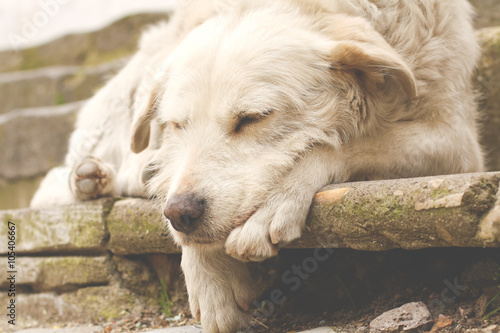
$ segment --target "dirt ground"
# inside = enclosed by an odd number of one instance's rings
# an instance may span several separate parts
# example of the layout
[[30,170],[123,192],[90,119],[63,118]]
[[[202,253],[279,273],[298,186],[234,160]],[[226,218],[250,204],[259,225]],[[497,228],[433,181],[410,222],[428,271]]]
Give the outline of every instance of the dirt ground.
[[[311,273],[297,290],[286,289],[287,283],[276,283],[266,292],[269,296],[277,287],[287,291],[288,299],[266,317],[266,306],[260,311],[259,321],[270,329],[254,323],[254,332],[286,332],[321,326],[332,326],[343,332],[364,332],[363,327],[369,328],[369,322],[382,313],[410,302],[421,301],[428,307],[434,318],[450,317],[451,323],[439,330],[443,332],[464,332],[468,329],[486,327],[495,324],[500,324],[500,311],[487,317],[488,313],[500,307],[500,297],[486,307],[487,303],[500,291],[500,250],[466,249],[431,249],[433,250],[410,251],[398,250],[378,253],[343,250],[336,250],[328,260],[319,264],[317,271]],[[304,269],[308,258],[307,253],[298,254],[293,252],[281,255],[291,268],[301,256]]]
[[[279,258],[274,258],[263,264],[252,265],[252,271],[265,291],[254,305],[252,326],[245,332],[292,332],[324,326],[331,326],[339,332],[369,332],[369,323],[378,315],[409,302],[421,301],[427,305],[437,323],[432,332],[477,332],[481,329],[500,323],[500,311],[493,314],[487,314],[500,307],[500,297],[488,304],[500,290],[500,250],[484,249],[450,249],[446,248],[415,251],[396,250],[377,253],[348,250],[333,250],[329,253],[324,250],[290,250],[281,252]],[[104,325],[105,332],[145,331],[155,328],[196,324],[185,305],[178,305],[173,308],[174,313],[181,313],[181,319],[175,322],[167,321],[166,316],[155,312],[144,313],[142,317],[128,318]],[[431,331],[433,324],[420,330],[424,332]]]

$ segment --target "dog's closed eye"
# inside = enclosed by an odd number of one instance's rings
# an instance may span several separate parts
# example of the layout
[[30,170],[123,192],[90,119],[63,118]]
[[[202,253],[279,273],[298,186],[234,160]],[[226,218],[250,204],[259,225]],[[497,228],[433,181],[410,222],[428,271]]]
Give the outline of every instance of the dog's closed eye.
[[274,112],[274,109],[266,109],[265,111],[261,112],[253,112],[251,113],[243,112],[237,115],[238,121],[234,130],[235,133],[240,133],[244,128],[261,121],[265,118],[270,115]]
[[186,121],[179,122],[179,121],[168,120],[161,123],[162,129],[163,130],[167,129],[167,128],[171,131],[175,133],[180,131],[185,130],[187,123]]
[[178,122],[171,122],[172,126],[175,130],[183,130],[185,127],[185,125]]

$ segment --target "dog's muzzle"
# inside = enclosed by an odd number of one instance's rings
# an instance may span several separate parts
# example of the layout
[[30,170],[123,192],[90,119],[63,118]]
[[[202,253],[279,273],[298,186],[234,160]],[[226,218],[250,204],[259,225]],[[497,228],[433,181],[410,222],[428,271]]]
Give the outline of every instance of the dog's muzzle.
[[177,195],[173,195],[167,202],[164,212],[165,217],[169,220],[173,228],[177,231],[187,234],[191,233],[197,228],[198,222],[204,213],[205,205],[205,200],[199,198],[193,193],[186,192]]

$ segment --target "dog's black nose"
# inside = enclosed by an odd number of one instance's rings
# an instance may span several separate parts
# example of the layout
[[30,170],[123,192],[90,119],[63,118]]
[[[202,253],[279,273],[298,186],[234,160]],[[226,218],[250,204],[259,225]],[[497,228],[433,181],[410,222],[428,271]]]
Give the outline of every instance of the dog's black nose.
[[170,220],[170,222],[175,230],[188,234],[196,229],[199,220],[203,214],[205,205],[204,200],[197,197],[192,193],[187,192],[176,195],[173,195],[167,202],[164,212],[165,217]]

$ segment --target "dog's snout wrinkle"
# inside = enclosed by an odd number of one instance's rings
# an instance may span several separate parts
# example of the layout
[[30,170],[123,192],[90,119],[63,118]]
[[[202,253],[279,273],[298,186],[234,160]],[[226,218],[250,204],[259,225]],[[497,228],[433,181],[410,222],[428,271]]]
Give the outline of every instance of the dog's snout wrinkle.
[[198,198],[194,193],[186,192],[171,197],[167,203],[164,212],[165,217],[169,220],[175,230],[188,234],[196,229],[198,220],[200,219],[204,212],[205,208],[205,200]]

